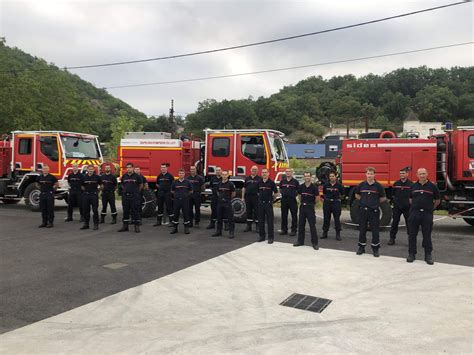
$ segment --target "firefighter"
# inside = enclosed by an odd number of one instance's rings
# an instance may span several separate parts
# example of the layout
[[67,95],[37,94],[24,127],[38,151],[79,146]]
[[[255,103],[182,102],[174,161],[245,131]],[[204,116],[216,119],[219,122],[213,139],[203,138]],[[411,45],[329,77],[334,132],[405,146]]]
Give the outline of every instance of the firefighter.
[[78,164],[73,162],[72,167],[73,172],[68,175],[67,180],[69,185],[68,198],[67,202],[68,202],[67,216],[65,222],[73,221],[73,213],[74,207],[78,207],[80,214],[80,222],[84,221],[83,213],[82,198],[82,184],[83,174],[78,168]]
[[231,200],[235,197],[236,193],[235,185],[229,180],[229,171],[223,171],[221,176],[222,180],[219,184],[217,188],[218,199],[217,210],[217,227],[216,232],[211,237],[217,237],[222,236],[222,230],[224,222],[228,225],[229,233],[228,239],[233,239],[234,237],[235,224],[234,221],[234,214],[232,205]]
[[254,165],[251,168],[251,174],[245,178],[244,185],[242,192],[242,200],[245,204],[246,207],[247,219],[246,218],[247,225],[243,232],[248,232],[252,230],[252,225],[255,221],[256,227],[257,232],[258,230],[258,219],[257,215],[258,197],[258,184],[261,180],[261,178],[258,174],[258,167]]
[[148,182],[145,176],[141,174],[141,170],[140,167],[136,166],[135,168],[134,166],[134,172],[141,178],[142,188],[140,191],[139,198],[138,196],[139,215],[140,217],[139,224],[142,225],[143,204],[144,198],[143,199],[144,190],[148,190]]
[[185,171],[181,168],[178,173],[179,178],[173,182],[171,188],[171,192],[174,196],[173,213],[174,218],[173,225],[173,230],[169,233],[176,234],[178,230],[180,211],[182,211],[183,215],[184,228],[185,234],[189,234],[189,227],[190,223],[189,208],[190,197],[193,192],[193,188],[192,184],[189,180],[185,179]]
[[417,237],[420,226],[423,238],[422,245],[425,252],[425,260],[428,265],[433,265],[432,252],[433,249],[431,235],[433,223],[433,211],[437,208],[440,203],[440,193],[438,188],[435,184],[428,180],[428,171],[424,168],[418,168],[417,173],[418,181],[412,184],[410,192],[410,202],[411,204],[408,221],[409,245],[409,254],[406,262],[412,262],[415,260],[417,251]]
[[310,228],[312,248],[316,250],[319,250],[316,226],[315,206],[319,192],[319,188],[311,181],[312,177],[310,172],[304,172],[304,181],[298,188],[298,193],[300,196],[299,221],[298,232],[298,240],[292,245],[296,247],[304,245],[305,235],[305,225],[307,220]]
[[357,255],[365,254],[366,239],[366,235],[368,224],[370,224],[372,235],[371,245],[372,247],[374,257],[379,257],[380,240],[379,237],[380,212],[379,208],[381,203],[386,202],[385,191],[382,185],[375,180],[375,168],[371,167],[366,167],[366,181],[361,182],[357,187],[355,192],[356,199],[360,201],[359,216],[359,238]]
[[288,234],[288,217],[289,211],[291,214],[291,219],[292,219],[290,236],[295,236],[297,231],[298,219],[297,214],[298,210],[296,197],[297,197],[299,185],[298,181],[293,177],[293,170],[289,168],[285,172],[286,177],[283,177],[279,185],[281,196],[281,228],[280,235],[284,235]]
[[158,210],[157,217],[157,223],[153,226],[161,226],[164,214],[164,210],[165,208],[171,225],[174,218],[173,215],[173,202],[171,192],[171,187],[174,180],[173,175],[168,172],[168,164],[164,163],[161,166],[161,173],[157,177],[156,183],[157,189],[157,206]]
[[112,220],[111,224],[117,224],[117,213],[115,201],[115,191],[117,187],[117,179],[115,175],[111,173],[111,166],[106,164],[105,168],[105,172],[101,176],[103,187],[101,195],[102,205],[101,216],[100,223],[104,223],[107,212],[107,205],[110,205]]
[[404,216],[405,223],[407,227],[407,234],[408,232],[408,222],[410,206],[409,198],[411,189],[412,181],[408,179],[408,172],[406,168],[400,170],[400,179],[395,182],[392,187],[393,195],[392,222],[390,232],[390,237],[388,245],[394,245],[396,237],[398,230],[399,223],[402,215]]
[[330,227],[331,214],[334,218],[334,221],[336,233],[336,240],[340,241],[341,239],[340,233],[341,231],[340,214],[341,216],[341,201],[343,197],[344,193],[344,188],[342,184],[337,181],[337,177],[336,172],[332,171],[329,174],[329,180],[323,186],[323,213],[324,217],[323,228],[323,234],[321,239],[325,239],[328,237],[329,225]]
[[197,170],[195,166],[190,166],[190,175],[186,179],[190,181],[193,187],[193,192],[190,198],[190,227],[194,227],[199,228],[200,218],[201,197],[201,193],[203,189],[204,183],[204,178],[197,174]]
[[121,177],[122,197],[123,215],[123,227],[117,231],[122,232],[128,231],[130,222],[133,222],[135,231],[136,233],[140,233],[139,220],[140,220],[139,211],[139,204],[138,206],[140,192],[143,186],[140,176],[134,172],[134,168],[132,163],[127,163],[126,168],[127,172]]
[[93,215],[93,230],[97,230],[99,222],[98,203],[98,190],[102,182],[101,177],[95,174],[95,167],[92,165],[88,165],[87,172],[84,177],[82,181],[83,199],[83,203],[84,223],[80,230],[89,229],[90,217],[91,208],[92,209]]
[[272,244],[274,240],[274,217],[273,206],[274,196],[278,191],[275,182],[269,178],[269,170],[265,168],[262,171],[262,180],[258,184],[259,193],[258,196],[258,210],[259,232],[260,237],[258,241],[261,242],[265,241],[266,237],[265,226],[265,222],[267,223],[268,233],[268,244]]
[[57,178],[53,175],[49,173],[49,165],[43,165],[41,174],[37,177],[36,184],[40,191],[39,204],[42,215],[42,223],[39,228],[47,227],[52,229],[54,221],[54,191],[58,188],[59,184]]
[[216,167],[216,174],[210,177],[209,186],[210,187],[212,191],[211,200],[211,219],[209,225],[205,228],[208,229],[213,229],[216,227],[217,211],[218,197],[218,193],[217,189],[219,184],[222,180],[222,170],[220,167]]

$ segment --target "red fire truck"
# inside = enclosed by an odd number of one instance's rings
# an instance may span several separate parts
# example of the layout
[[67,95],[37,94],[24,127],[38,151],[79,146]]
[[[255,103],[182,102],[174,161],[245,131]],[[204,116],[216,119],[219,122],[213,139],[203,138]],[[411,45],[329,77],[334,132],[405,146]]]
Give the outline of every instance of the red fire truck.
[[39,191],[34,183],[44,165],[49,165],[50,173],[59,179],[59,188],[54,195],[58,199],[67,199],[68,184],[66,178],[70,171],[72,163],[77,163],[80,168],[92,164],[98,167],[104,162],[97,136],[88,134],[60,131],[15,131],[5,136],[0,143],[0,200],[5,204],[14,204],[20,202],[25,197],[25,203],[33,210],[39,210]]
[[[392,197],[392,184],[399,179],[399,169],[408,168],[410,180],[416,180],[416,172],[418,168],[422,167],[428,170],[430,180],[437,183],[442,195],[440,209],[447,210],[450,215],[454,217],[462,218],[469,224],[474,226],[474,201],[474,127],[459,127],[455,129],[446,130],[444,134],[438,134],[425,139],[396,138],[393,133],[382,132],[382,138],[374,139],[349,139],[343,141],[341,152],[335,163],[342,182],[346,188],[346,194],[350,208],[351,219],[354,223],[358,223],[358,202],[355,198],[354,190],[358,183],[365,179],[365,168],[372,165],[376,170],[376,179],[385,187],[388,199]],[[388,201],[381,206],[381,225],[388,225],[391,220],[391,208]]]
[[[246,175],[249,175],[251,166],[256,165],[261,169],[268,168],[272,179],[280,181],[289,163],[285,147],[283,142],[284,134],[278,131],[267,129],[253,129],[219,130],[205,129],[205,141],[189,139],[172,139],[164,133],[137,133],[127,134],[120,144],[118,154],[121,173],[124,173],[126,163],[131,162],[140,167],[142,174],[148,179],[150,188],[155,189],[156,176],[160,173],[160,165],[166,162],[169,166],[169,172],[177,177],[179,168],[183,167],[188,175],[191,164],[196,166],[200,174],[204,175],[206,179],[215,174],[216,166],[230,172],[231,180],[236,185],[238,197]],[[245,220],[245,204],[237,197],[233,202],[236,220]],[[155,204],[153,194],[147,194],[143,211],[145,216],[151,216],[154,212]],[[203,193],[204,201],[209,201],[211,190],[207,188]]]

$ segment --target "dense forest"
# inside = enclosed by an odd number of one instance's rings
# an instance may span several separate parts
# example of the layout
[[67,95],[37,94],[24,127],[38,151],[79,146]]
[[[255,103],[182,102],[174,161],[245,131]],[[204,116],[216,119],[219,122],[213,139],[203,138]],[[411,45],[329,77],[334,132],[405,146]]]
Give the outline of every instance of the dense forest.
[[109,94],[106,90],[97,88],[79,77],[18,49],[9,47],[0,39],[0,134],[15,130],[40,129],[78,131],[98,134],[101,140],[109,143],[113,152],[124,131],[166,131],[176,134],[178,127],[182,127],[186,133],[201,136],[203,128],[271,128],[283,131],[295,142],[310,142],[323,135],[329,127],[349,125],[361,127],[367,119],[370,127],[400,131],[404,119],[415,116],[422,121],[454,122],[459,125],[474,125],[474,67],[454,67],[450,69],[432,69],[425,67],[399,69],[384,75],[369,75],[358,78],[352,75],[338,76],[326,80],[319,76],[310,77],[267,97],[217,101],[209,99],[199,103],[196,112],[188,115],[184,118],[176,117],[170,120],[168,116],[149,117]]
[[268,98],[260,97],[256,100],[251,97],[243,100],[226,100],[219,102],[208,100],[200,103],[196,112],[186,117],[186,129],[198,134],[203,127],[218,128],[264,127],[278,129],[288,134],[293,141],[302,143],[314,141],[315,137],[319,137],[331,126],[345,126],[348,122],[351,126],[363,127],[367,118],[370,127],[400,131],[404,120],[408,117],[426,121],[453,122],[459,125],[474,125],[474,67],[454,67],[450,69],[432,69],[425,67],[399,69],[383,75],[369,75],[358,78],[352,75],[336,76],[326,80],[319,76],[313,76],[299,82],[295,85],[286,87]]

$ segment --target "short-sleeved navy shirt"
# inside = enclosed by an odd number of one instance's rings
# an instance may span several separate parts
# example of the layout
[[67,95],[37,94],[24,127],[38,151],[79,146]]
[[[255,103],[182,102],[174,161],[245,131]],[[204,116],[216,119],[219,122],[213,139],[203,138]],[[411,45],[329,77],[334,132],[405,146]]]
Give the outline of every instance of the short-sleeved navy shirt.
[[344,188],[342,184],[340,182],[336,181],[334,185],[329,181],[323,185],[323,197],[324,201],[339,200],[341,200],[344,194]]
[[254,196],[258,194],[258,184],[262,179],[261,177],[257,175],[253,176],[250,175],[245,178],[244,184],[245,190],[245,195],[248,196]]
[[394,206],[400,208],[405,209],[409,207],[410,205],[409,200],[410,196],[411,186],[414,183],[410,180],[408,179],[404,182],[401,180],[397,180],[394,184],[392,188],[393,194],[393,200]]
[[141,183],[141,179],[139,175],[134,172],[132,174],[128,174],[128,173],[124,174],[121,178],[122,191],[126,194],[130,194],[139,193],[140,189],[139,186]]
[[382,185],[375,180],[373,184],[369,184],[367,181],[363,181],[358,185],[355,192],[361,196],[360,203],[360,207],[368,208],[373,209],[378,209],[380,206],[380,198],[385,197],[385,191]]
[[185,198],[187,197],[192,193],[193,189],[192,185],[190,181],[186,179],[180,180],[178,179],[173,182],[171,189],[174,193],[174,198],[179,199]]
[[145,176],[141,174],[139,174],[140,177],[142,181],[143,186],[144,185],[148,183],[148,182]]
[[84,188],[84,192],[89,193],[93,193],[98,191],[98,187],[102,184],[102,180],[101,177],[94,173],[92,175],[86,174],[85,173],[82,183]]
[[107,174],[108,173],[105,173],[101,175],[101,176],[103,187],[103,191],[107,191],[106,192],[115,190],[117,185],[117,180],[116,176],[111,173]]
[[287,178],[283,177],[279,185],[281,194],[283,198],[296,198],[298,191],[299,185],[298,181],[294,178],[290,179],[292,180],[287,180]]
[[217,196],[217,190],[218,186],[222,180],[222,177],[217,177],[217,175],[212,175],[210,179],[210,186],[212,190],[212,194],[215,196]]
[[422,209],[426,211],[433,211],[434,207],[434,201],[440,199],[440,193],[438,188],[435,184],[428,180],[425,184],[422,184],[418,181],[412,184],[410,192],[410,196],[412,200],[411,208],[416,209]]
[[265,182],[263,179],[258,183],[259,195],[259,201],[266,202],[272,202],[273,200],[273,193],[277,193],[278,192],[277,187],[274,181],[268,178]]
[[235,190],[235,185],[231,182],[228,180],[225,182],[221,181],[218,186],[217,191],[218,189],[218,195],[219,201],[225,202],[229,202],[232,198],[232,194]]
[[45,175],[42,174],[38,176],[36,182],[39,184],[40,188],[40,192],[53,192],[54,190],[54,184],[58,181],[56,177],[53,175],[48,173],[49,174]]
[[193,189],[193,193],[195,193],[200,194],[201,192],[202,187],[204,184],[204,179],[202,176],[198,175],[193,175],[195,176],[189,175],[186,179],[191,182]]
[[314,205],[316,197],[319,196],[319,190],[317,186],[313,183],[311,183],[308,187],[304,182],[298,186],[298,192],[301,196],[301,203],[304,205]]
[[158,191],[163,192],[169,192],[171,191],[171,187],[174,180],[174,176],[168,172],[166,174],[160,173],[157,177],[157,182],[156,180]]
[[81,191],[82,182],[83,176],[84,176],[82,172],[78,170],[77,173],[72,172],[68,175],[67,180],[71,191]]

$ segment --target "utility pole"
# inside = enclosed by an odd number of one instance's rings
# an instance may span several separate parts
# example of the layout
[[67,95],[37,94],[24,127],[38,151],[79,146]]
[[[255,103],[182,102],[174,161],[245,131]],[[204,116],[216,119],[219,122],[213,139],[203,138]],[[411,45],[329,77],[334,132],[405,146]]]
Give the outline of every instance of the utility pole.
[[174,118],[174,101],[175,100],[171,99],[171,106],[169,112],[169,124],[170,130],[172,130],[175,132],[170,132],[173,136],[177,133],[174,130],[175,125]]

